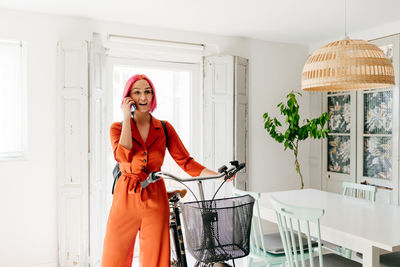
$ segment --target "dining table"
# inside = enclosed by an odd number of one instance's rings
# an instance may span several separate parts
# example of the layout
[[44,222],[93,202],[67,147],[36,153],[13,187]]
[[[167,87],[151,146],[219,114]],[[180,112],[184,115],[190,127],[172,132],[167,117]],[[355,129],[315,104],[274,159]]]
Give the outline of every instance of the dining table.
[[[265,220],[272,222],[277,223],[277,218],[276,213],[270,202],[270,197],[273,196],[278,200],[287,204],[302,207],[320,208],[324,210],[324,214],[320,219],[320,225],[321,239],[328,242],[362,253],[362,263],[364,267],[379,267],[380,254],[396,251],[400,251],[400,206],[373,202],[329,192],[313,189],[296,190],[262,193],[259,201],[260,211],[260,217]],[[317,225],[315,222],[311,224],[311,229],[317,230]]]

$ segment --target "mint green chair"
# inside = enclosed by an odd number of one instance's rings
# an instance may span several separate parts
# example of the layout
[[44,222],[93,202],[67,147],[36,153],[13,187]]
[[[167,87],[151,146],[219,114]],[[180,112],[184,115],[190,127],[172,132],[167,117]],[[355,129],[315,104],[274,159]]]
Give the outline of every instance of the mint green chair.
[[[343,195],[346,195],[354,197],[363,199],[374,202],[376,201],[376,196],[377,190],[375,186],[359,184],[344,182],[343,185]],[[384,254],[380,256],[380,267],[400,267],[400,252],[394,252],[392,253]],[[345,248],[344,252],[346,256],[351,255],[351,250]],[[357,253],[358,256],[362,258],[362,254]]]
[[[375,186],[367,185],[352,183],[345,182],[342,184],[343,188],[343,195],[345,195],[363,199],[374,202],[376,201],[376,196],[377,190]],[[394,252],[392,253],[384,254],[380,256],[380,267],[400,267],[400,252]],[[338,248],[339,254],[342,250],[347,257],[351,257],[352,251],[348,249],[344,249]],[[358,256],[362,258],[362,254],[357,253]]]
[[[361,267],[361,264],[336,254],[330,253],[332,254],[322,255],[322,251],[320,225],[320,219],[324,214],[324,209],[300,207],[290,205],[280,202],[271,195],[270,200],[272,205],[276,212],[279,229],[284,248],[285,253],[289,267],[304,267],[308,266],[312,267],[316,266],[321,267],[325,266],[326,267]],[[311,248],[312,240],[312,236],[316,237],[316,241],[318,245],[315,249],[309,251],[305,249],[305,245]],[[300,244],[298,246],[295,241],[295,236],[301,237],[302,232],[306,234],[307,244],[303,244],[302,238],[298,238]],[[313,231],[311,231],[310,222],[313,223]],[[300,253],[292,253],[298,249]]]
[[359,184],[355,183],[343,182],[342,186],[343,188],[343,195],[345,196],[349,196],[357,198],[361,198],[370,201],[375,202],[376,200],[376,194],[377,190],[375,186]]
[[276,233],[264,235],[263,229],[261,221],[259,205],[260,193],[243,191],[235,188],[233,188],[233,195],[238,196],[250,194],[255,200],[253,211],[252,225],[251,230],[250,249],[250,253],[248,257],[248,266],[268,266],[280,265],[285,266],[286,258],[284,252],[282,241],[280,239],[280,234]]
[[[342,182],[343,191],[342,195],[357,198],[363,199],[368,201],[375,202],[376,200],[376,194],[377,190],[375,186],[367,185],[360,184],[347,182]],[[324,241],[324,248],[330,251],[351,259],[353,251],[349,249],[334,245]],[[363,254],[358,253],[357,254],[361,259]]]

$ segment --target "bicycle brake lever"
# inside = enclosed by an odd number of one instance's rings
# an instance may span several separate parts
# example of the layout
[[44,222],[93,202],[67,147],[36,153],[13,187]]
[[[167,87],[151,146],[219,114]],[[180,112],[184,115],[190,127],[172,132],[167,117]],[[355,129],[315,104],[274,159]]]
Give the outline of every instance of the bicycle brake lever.
[[239,163],[237,160],[232,160],[234,161],[230,161],[230,164],[236,167],[238,167]]
[[239,164],[236,160],[237,165],[235,169],[231,171],[225,176],[224,180],[228,180],[229,179],[239,171],[244,168],[245,168],[246,164],[247,163],[243,163],[245,162]]

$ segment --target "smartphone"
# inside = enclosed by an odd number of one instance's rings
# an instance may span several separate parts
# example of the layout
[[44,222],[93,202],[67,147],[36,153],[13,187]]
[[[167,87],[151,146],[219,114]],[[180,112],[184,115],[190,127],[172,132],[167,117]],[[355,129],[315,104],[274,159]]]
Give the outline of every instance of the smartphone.
[[131,104],[131,105],[130,109],[131,107],[131,112],[134,112],[136,109],[136,105],[135,104]]

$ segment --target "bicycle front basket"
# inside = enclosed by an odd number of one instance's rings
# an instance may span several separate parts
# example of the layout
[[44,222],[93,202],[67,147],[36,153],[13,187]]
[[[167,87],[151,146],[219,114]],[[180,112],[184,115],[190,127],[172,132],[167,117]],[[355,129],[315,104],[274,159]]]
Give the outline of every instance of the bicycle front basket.
[[244,257],[249,254],[250,246],[250,241],[251,221],[253,212],[254,198],[249,195],[243,196],[195,202],[181,203],[181,207],[185,229],[185,243],[188,249],[195,259],[200,262],[207,263],[222,261]]

